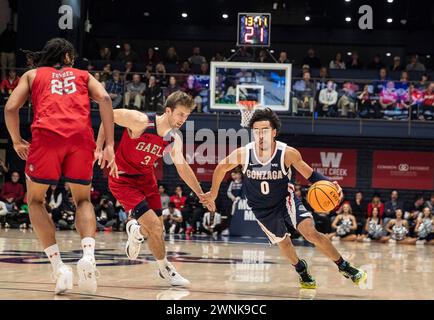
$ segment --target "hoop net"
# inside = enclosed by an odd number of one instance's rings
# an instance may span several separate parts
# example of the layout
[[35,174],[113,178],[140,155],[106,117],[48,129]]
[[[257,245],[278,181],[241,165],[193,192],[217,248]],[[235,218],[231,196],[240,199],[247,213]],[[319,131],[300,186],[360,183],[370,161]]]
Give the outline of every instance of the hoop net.
[[259,106],[258,102],[254,100],[245,100],[241,101],[238,101],[237,104],[239,106],[241,115],[241,120],[240,125],[245,128],[249,127],[249,123],[254,113]]

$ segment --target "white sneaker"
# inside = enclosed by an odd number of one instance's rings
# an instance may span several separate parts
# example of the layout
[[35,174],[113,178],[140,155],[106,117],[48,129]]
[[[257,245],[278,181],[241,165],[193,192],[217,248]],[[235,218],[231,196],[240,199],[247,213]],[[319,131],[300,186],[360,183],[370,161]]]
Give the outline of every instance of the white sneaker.
[[179,274],[171,263],[167,263],[164,269],[159,269],[159,276],[163,279],[167,281],[170,285],[175,286],[188,286],[190,285],[190,281],[184,278]]
[[96,268],[96,265],[94,257],[90,255],[85,255],[77,262],[77,271],[79,279],[78,282],[78,286],[81,293],[87,293],[92,294],[96,293],[97,289],[97,278],[99,277],[99,273]]
[[176,227],[176,225],[174,224],[170,227],[169,232],[170,234],[174,234]]
[[68,290],[72,290],[73,286],[73,274],[72,269],[68,266],[62,263],[52,275],[53,279],[56,281],[55,294],[62,294],[66,292]]
[[140,231],[140,226],[135,219],[133,219],[128,222],[126,226],[126,230],[128,235],[128,239],[126,245],[125,251],[127,256],[130,260],[136,260],[140,252],[141,245],[144,241],[144,239],[141,235],[139,231]]

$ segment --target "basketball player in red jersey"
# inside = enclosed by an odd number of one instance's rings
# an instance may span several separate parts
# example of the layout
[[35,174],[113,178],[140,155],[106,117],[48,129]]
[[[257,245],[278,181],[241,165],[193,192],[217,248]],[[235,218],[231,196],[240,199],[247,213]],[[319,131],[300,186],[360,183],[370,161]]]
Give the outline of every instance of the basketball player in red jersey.
[[[37,68],[26,72],[21,78],[17,87],[12,93],[5,107],[5,118],[7,127],[12,139],[14,148],[21,159],[26,160],[27,192],[30,218],[34,229],[51,263],[56,284],[55,293],[60,294],[72,288],[73,276],[71,268],[62,262],[55,236],[55,227],[44,206],[45,195],[49,185],[56,185],[62,176],[69,185],[77,208],[76,219],[76,227],[82,239],[83,257],[78,261],[77,268],[79,279],[78,284],[81,292],[95,292],[97,287],[95,261],[94,256],[96,221],[93,207],[90,201],[90,192],[93,169],[95,144],[90,115],[90,97],[99,104],[101,117],[107,139],[101,162],[108,163],[110,174],[117,175],[117,170],[114,161],[114,129],[111,99],[99,82],[87,72],[72,68],[74,61],[74,49],[71,43],[62,38],[56,38],[47,42],[42,52],[26,52],[33,60]],[[19,127],[19,110],[30,95],[35,116],[31,127],[32,137],[31,145],[21,138]]]
[[[182,147],[182,139],[174,131],[182,126],[194,108],[194,101],[189,95],[181,91],[176,91],[167,98],[165,105],[165,113],[160,116],[147,115],[137,111],[122,109],[114,110],[114,119],[115,123],[126,128],[116,152],[116,161],[119,171],[119,177],[109,177],[109,186],[112,193],[130,215],[131,220],[127,224],[128,240],[126,246],[126,254],[132,261],[138,257],[143,240],[147,236],[149,248],[157,262],[160,276],[170,284],[174,286],[187,286],[190,282],[181,276],[167,259],[163,235],[163,224],[161,218],[162,205],[154,170],[154,163],[168,151],[182,180],[199,196],[202,189],[191,168],[183,156]],[[104,131],[100,128],[97,143],[97,150],[102,148],[104,141]],[[215,210],[214,202],[202,202],[211,210]]]

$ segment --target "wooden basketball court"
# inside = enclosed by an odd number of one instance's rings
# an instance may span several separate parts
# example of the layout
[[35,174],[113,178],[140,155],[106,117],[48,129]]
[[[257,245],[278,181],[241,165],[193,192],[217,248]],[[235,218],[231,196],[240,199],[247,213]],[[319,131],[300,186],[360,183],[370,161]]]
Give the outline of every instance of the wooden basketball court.
[[[29,231],[9,230],[1,229],[0,234],[0,299],[162,299],[167,300],[190,299],[235,299],[239,300],[266,299],[434,299],[434,247],[420,245],[416,246],[402,246],[394,244],[352,243],[334,242],[344,257],[365,269],[368,273],[368,282],[360,288],[337,272],[336,266],[312,247],[297,241],[297,252],[310,263],[311,271],[316,278],[318,285],[317,290],[300,290],[296,273],[286,260],[280,258],[277,246],[270,247],[265,239],[216,239],[205,237],[190,239],[176,237],[167,237],[168,256],[181,274],[193,283],[189,289],[172,288],[158,278],[155,263],[145,244],[139,261],[129,261],[123,252],[127,234],[121,233],[98,233],[96,254],[98,269],[101,273],[98,292],[94,295],[80,295],[76,286],[71,293],[61,296],[53,295],[54,284],[50,283],[51,267],[33,233]],[[81,256],[80,241],[77,232],[58,232],[58,241],[64,261],[75,268],[75,264]]]

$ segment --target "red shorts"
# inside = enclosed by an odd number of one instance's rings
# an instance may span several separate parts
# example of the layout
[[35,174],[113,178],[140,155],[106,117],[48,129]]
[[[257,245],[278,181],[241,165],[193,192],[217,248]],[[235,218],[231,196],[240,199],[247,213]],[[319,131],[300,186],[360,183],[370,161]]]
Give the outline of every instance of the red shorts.
[[139,204],[145,200],[149,208],[157,212],[157,213],[162,210],[161,198],[158,189],[157,180],[153,172],[148,174],[138,175],[120,175],[118,179],[109,175],[109,187],[112,194],[123,206],[126,212],[130,212],[132,210]]
[[93,174],[94,152],[96,145],[91,134],[79,134],[66,138],[47,130],[39,129],[34,129],[32,132],[32,138],[25,170],[26,175],[34,182],[44,184],[56,185],[62,176],[68,182],[77,184],[88,185],[91,183]]

